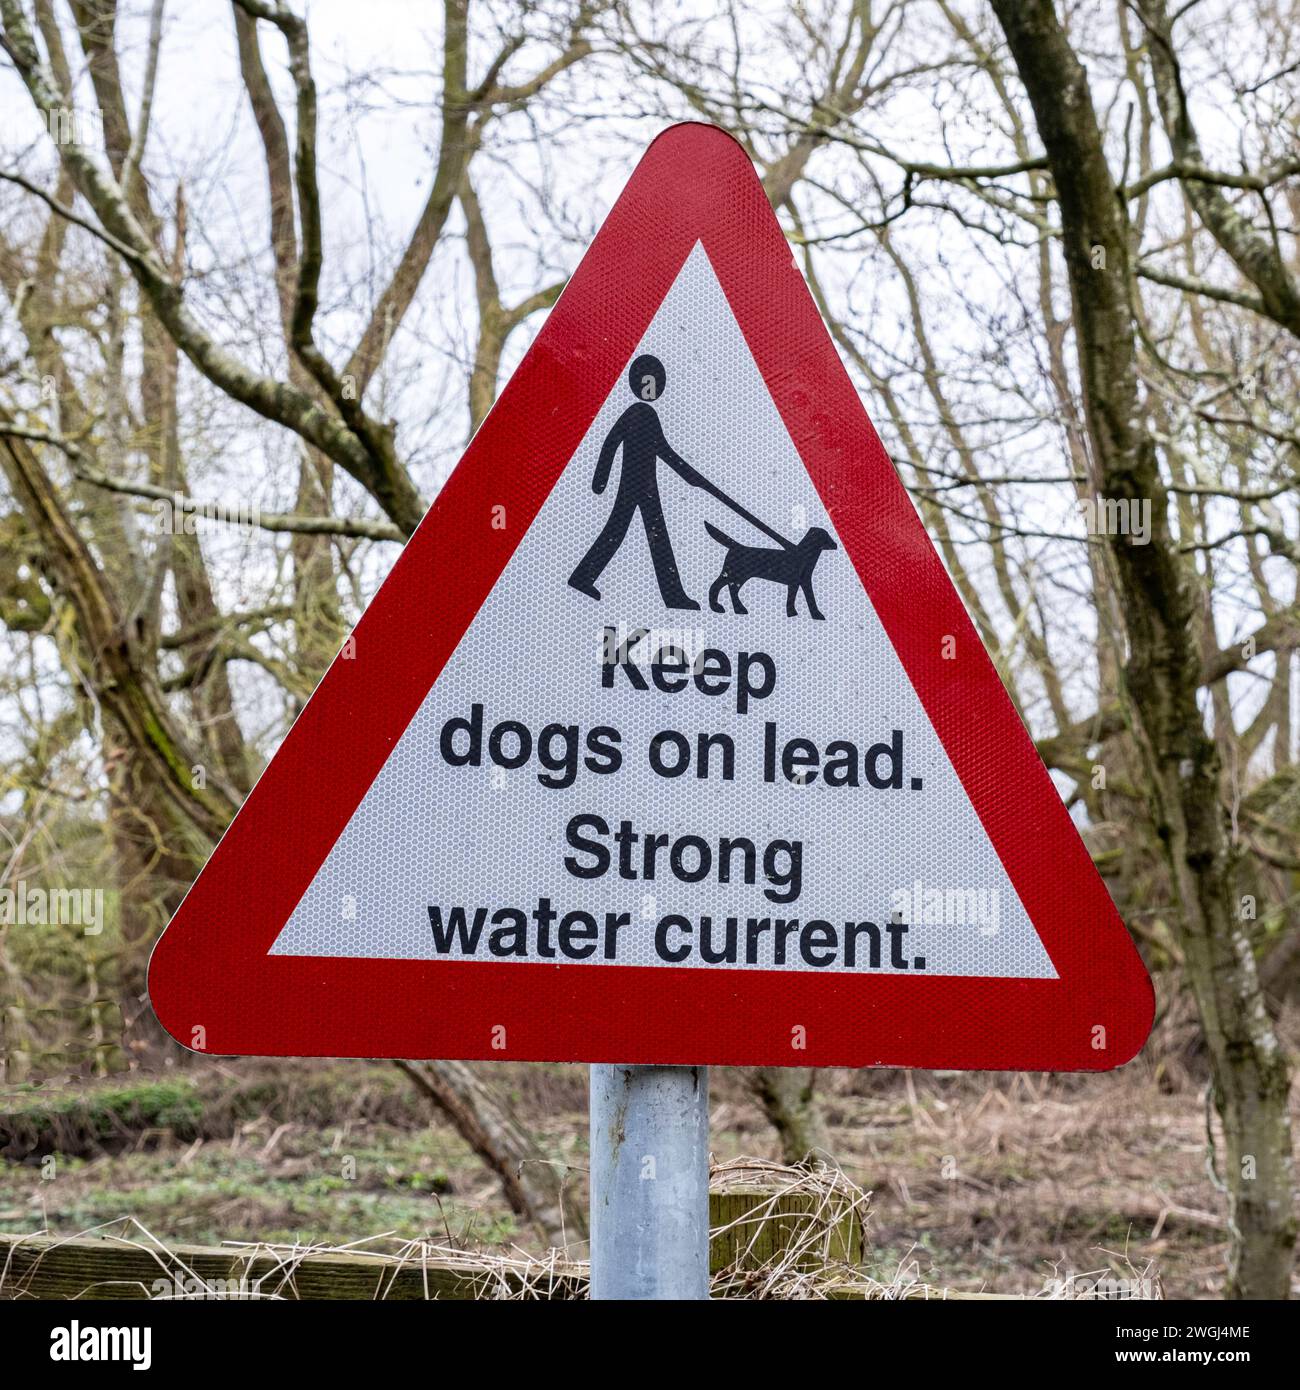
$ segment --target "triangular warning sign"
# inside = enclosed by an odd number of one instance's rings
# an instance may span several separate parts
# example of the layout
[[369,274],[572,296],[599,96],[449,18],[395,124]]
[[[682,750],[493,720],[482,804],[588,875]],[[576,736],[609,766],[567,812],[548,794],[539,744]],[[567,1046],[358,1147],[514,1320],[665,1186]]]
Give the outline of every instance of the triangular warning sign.
[[1154,995],[1138,954],[863,410],[746,155],[721,131],[686,124],[653,143],[510,383],[160,940],[150,967],[150,994],[164,1026],[186,1046],[215,1053],[486,1058],[666,1063],[1104,1069],[1130,1059],[1150,1030]]

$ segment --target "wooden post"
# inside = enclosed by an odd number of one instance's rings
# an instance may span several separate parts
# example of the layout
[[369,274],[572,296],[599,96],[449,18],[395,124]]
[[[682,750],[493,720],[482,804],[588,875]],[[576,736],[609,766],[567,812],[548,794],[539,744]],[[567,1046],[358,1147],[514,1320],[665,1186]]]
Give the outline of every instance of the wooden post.
[[785,1192],[754,1186],[712,1192],[710,1200],[712,1229],[710,1263],[711,1273],[758,1271],[788,1261],[803,1272],[827,1265],[860,1267],[864,1256],[864,1228],[858,1209],[850,1202],[795,1189]]

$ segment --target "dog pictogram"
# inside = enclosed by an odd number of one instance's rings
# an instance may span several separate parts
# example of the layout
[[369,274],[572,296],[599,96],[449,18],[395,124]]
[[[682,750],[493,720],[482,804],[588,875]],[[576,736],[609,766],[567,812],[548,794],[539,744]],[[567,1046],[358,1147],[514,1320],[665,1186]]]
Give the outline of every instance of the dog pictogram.
[[816,602],[812,585],[813,570],[822,552],[839,548],[826,530],[816,526],[809,529],[797,544],[784,543],[781,549],[761,548],[741,544],[706,522],[705,529],[712,538],[727,547],[721,572],[709,591],[710,608],[717,613],[726,611],[718,601],[723,588],[727,589],[734,613],[744,614],[748,612],[741,601],[740,590],[752,578],[762,578],[787,586],[786,616],[797,617],[795,602],[797,592],[802,590],[809,615],[818,621],[824,618]]

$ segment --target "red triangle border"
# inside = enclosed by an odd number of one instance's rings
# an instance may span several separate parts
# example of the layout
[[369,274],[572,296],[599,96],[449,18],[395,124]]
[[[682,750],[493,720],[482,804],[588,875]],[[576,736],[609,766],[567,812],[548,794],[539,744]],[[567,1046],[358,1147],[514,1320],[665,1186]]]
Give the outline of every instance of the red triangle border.
[[[695,124],[672,127],[652,143],[518,369],[355,629],[354,658],[335,660],[154,949],[149,994],[166,1030],[193,1050],[222,1054],[490,1059],[679,1064],[900,1066],[934,1068],[1101,1070],[1120,1065],[1139,1051],[1151,1028],[1155,998],[1147,972],[863,408],[744,150],[721,130]],[[467,962],[301,958],[266,954],[477,613],[579,444],[696,242],[701,241],[783,420],[896,651],[1059,975],[1055,980]],[[496,506],[505,506],[506,530],[487,524]],[[944,638],[956,638],[957,660],[944,660]]]

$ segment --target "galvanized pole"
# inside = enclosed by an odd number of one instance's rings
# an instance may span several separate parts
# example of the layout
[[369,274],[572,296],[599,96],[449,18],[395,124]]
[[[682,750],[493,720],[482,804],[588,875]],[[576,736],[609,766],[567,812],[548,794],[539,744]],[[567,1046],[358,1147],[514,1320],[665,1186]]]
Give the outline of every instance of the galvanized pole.
[[590,1074],[591,1298],[602,1300],[700,1300],[708,1298],[709,1254],[708,1170],[708,1072],[706,1067],[591,1065]]

